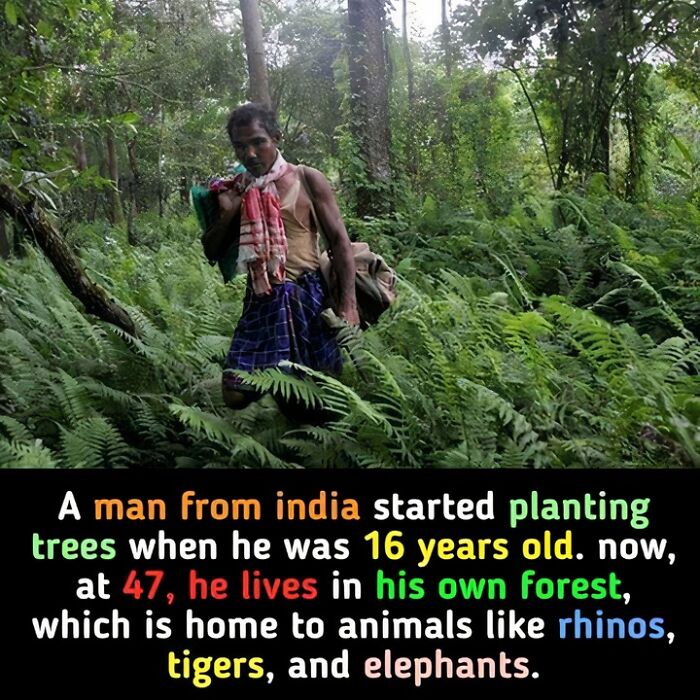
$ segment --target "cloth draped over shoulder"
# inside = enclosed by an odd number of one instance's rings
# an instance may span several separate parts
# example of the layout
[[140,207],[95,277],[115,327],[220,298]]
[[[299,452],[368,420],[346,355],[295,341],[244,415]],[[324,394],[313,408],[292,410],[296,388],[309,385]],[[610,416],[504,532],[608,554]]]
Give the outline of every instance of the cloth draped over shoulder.
[[290,167],[280,152],[270,170],[260,178],[252,178],[249,173],[241,174],[231,179],[213,179],[207,188],[193,188],[191,192],[193,206],[203,231],[218,222],[219,213],[217,199],[218,193],[235,188],[243,191],[240,214],[237,222],[239,231],[235,239],[218,262],[225,281],[231,279],[235,271],[249,274],[254,294],[271,294],[271,283],[280,284],[285,280],[285,269],[288,246],[280,210],[280,200],[275,182],[287,173]]
[[247,186],[242,197],[238,265],[239,271],[249,273],[253,291],[257,294],[271,294],[271,283],[280,284],[285,281],[285,268],[287,252],[287,242],[284,226],[280,212],[280,200],[275,182],[285,175],[290,167],[279,151],[277,157],[271,169],[264,175],[251,181]]

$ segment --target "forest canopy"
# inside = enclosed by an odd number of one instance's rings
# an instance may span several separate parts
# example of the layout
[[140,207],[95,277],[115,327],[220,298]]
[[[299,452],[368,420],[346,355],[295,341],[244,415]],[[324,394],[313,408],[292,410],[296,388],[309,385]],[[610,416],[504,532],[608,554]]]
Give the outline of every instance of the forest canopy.
[[[0,32],[0,466],[79,468],[218,467],[590,468],[594,467],[700,467],[700,3],[653,0],[393,0],[3,0]],[[226,284],[204,256],[189,191],[236,166],[225,123],[232,108],[249,100],[268,102],[278,113],[285,159],[321,169],[333,186],[352,240],[366,241],[399,273],[398,300],[369,330],[340,330],[345,365],[338,378],[311,370],[255,372],[248,381],[267,396],[240,412],[229,411],[220,397],[221,368],[246,289],[242,274]],[[318,425],[291,420],[278,411],[276,395],[325,412],[331,418]],[[427,3],[434,9],[434,30],[417,24]]]

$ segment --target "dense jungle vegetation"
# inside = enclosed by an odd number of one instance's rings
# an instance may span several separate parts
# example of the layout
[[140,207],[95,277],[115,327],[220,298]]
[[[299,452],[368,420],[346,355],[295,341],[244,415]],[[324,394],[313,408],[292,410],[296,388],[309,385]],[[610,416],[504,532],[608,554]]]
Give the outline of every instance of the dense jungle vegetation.
[[[0,465],[10,467],[133,468],[161,467],[654,468],[700,467],[700,6],[697,2],[606,0],[414,0],[258,0],[4,0],[0,38]],[[332,180],[352,239],[368,241],[398,271],[398,300],[372,329],[341,331],[346,367],[339,378],[308,372],[304,378],[268,369],[249,380],[271,394],[239,413],[225,409],[220,394],[221,367],[242,304],[245,277],[223,284],[219,271],[206,262],[188,195],[190,187],[226,170],[234,159],[224,128],[229,110],[249,99],[269,99],[279,112],[285,158],[317,167]],[[329,411],[333,420],[320,426],[289,421],[278,411],[274,393]],[[261,16],[265,60],[255,63],[251,8]],[[420,29],[415,6],[430,4],[439,20],[435,32]]]

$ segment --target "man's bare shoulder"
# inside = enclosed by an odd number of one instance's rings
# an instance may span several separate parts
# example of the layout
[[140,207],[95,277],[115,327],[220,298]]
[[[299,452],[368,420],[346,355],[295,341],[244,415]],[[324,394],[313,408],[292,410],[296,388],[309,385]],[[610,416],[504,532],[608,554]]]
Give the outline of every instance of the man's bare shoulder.
[[304,165],[296,167],[303,168],[303,173],[309,185],[309,187],[314,195],[327,195],[331,193],[331,186],[324,174],[321,171],[309,166]]

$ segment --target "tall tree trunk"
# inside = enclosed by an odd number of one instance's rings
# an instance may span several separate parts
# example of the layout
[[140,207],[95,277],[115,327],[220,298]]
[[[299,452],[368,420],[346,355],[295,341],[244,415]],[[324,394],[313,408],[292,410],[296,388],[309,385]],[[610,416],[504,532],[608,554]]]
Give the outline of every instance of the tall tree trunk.
[[140,178],[140,173],[136,153],[136,138],[135,136],[127,142],[127,151],[130,174],[131,174],[128,186],[127,232],[127,239],[129,244],[133,246],[138,244],[136,232],[134,225],[134,218],[140,209],[139,202],[141,185]]
[[597,129],[593,134],[593,143],[589,160],[589,166],[584,175],[590,175],[598,172],[604,174],[608,185],[610,180],[610,148],[611,144],[610,127],[610,116],[609,112],[606,108],[605,103],[601,101],[598,105],[596,112]]
[[181,172],[179,184],[179,191],[181,204],[186,208],[189,207],[190,193],[190,178],[188,173],[184,168]]
[[164,213],[164,202],[165,196],[164,187],[165,189],[163,174],[163,147],[165,120],[164,106],[160,105],[160,124],[158,150],[158,200],[159,218],[163,219]]
[[348,0],[348,41],[351,119],[351,128],[365,166],[366,182],[357,185],[357,207],[359,216],[376,215],[386,212],[389,207],[388,191],[390,182],[389,149],[390,138],[388,100],[388,87],[385,44],[385,24],[386,20],[384,0]]
[[525,81],[516,67],[512,64],[507,66],[508,70],[514,75],[518,83],[529,106],[538,131],[552,183],[554,188],[558,189],[556,184],[554,171],[547,140],[540,118],[533,100],[527,88]]
[[[630,64],[628,56],[627,69],[623,78],[623,86],[622,95],[624,106],[624,123],[627,133],[629,160],[625,180],[625,199],[632,202],[645,200],[647,196],[644,177],[645,169],[644,147],[645,143],[645,125],[646,121],[643,105],[645,86],[648,76],[647,67],[643,66],[633,72],[630,78]],[[639,20],[635,17],[632,0],[626,0],[623,4],[623,27],[626,35],[641,31]]]
[[570,3],[562,2],[562,13],[558,19],[556,29],[553,35],[556,47],[556,64],[563,69],[560,78],[555,84],[556,101],[561,119],[561,130],[559,150],[558,166],[554,186],[556,190],[561,190],[564,186],[571,157],[570,151],[571,107],[570,90],[570,77],[566,75],[565,65],[567,60],[569,45],[569,34],[572,21]]
[[271,106],[271,102],[265,58],[265,52],[261,20],[257,0],[240,0],[240,7],[242,16],[249,75],[249,96],[252,101]]
[[132,137],[127,144],[127,151],[129,167],[131,175],[131,185],[132,202],[134,209],[134,213],[138,213],[142,209],[141,202],[141,177],[136,152],[136,137]]
[[408,98],[409,108],[412,108],[415,102],[415,83],[412,59],[410,48],[410,42],[408,24],[408,13],[407,8],[408,0],[402,0],[403,32],[403,49],[406,66],[407,76]]
[[[97,164],[100,177],[106,179],[109,177],[107,161],[105,153],[105,142],[95,130],[92,134],[92,150],[97,154]],[[93,196],[88,217],[90,222],[94,222],[98,215],[98,208],[101,208],[104,203],[104,195],[102,191],[95,188],[91,188]],[[108,205],[105,205],[105,215],[108,215]]]
[[629,160],[625,180],[625,200],[634,202],[643,200],[647,194],[644,187],[644,169],[645,165],[643,153],[644,147],[644,126],[640,111],[639,103],[641,99],[641,84],[645,78],[641,78],[638,72],[631,80],[625,91],[624,97],[625,109],[624,124],[627,132]]
[[11,251],[10,242],[7,235],[4,215],[0,212],[0,259],[5,259],[9,257]]
[[612,5],[601,4],[596,11],[596,38],[599,47],[598,54],[593,60],[593,69],[596,73],[593,92],[590,98],[591,130],[591,149],[587,166],[582,175],[587,176],[597,172],[604,173],[608,186],[610,186],[610,176],[611,122],[615,99],[619,68],[614,61],[606,60],[605,52],[615,34],[619,31],[620,18]]
[[569,132],[570,126],[569,109],[568,104],[562,118],[562,124],[561,141],[558,165],[555,186],[555,190],[561,190],[564,185],[570,159],[569,144]]
[[45,215],[39,205],[34,201],[24,202],[15,191],[6,185],[0,184],[0,210],[5,212],[22,225],[34,238],[54,267],[62,280],[68,288],[83,304],[87,312],[122,329],[131,335],[135,335],[135,326],[127,311],[109,297],[106,291],[88,278],[80,262],[73,253],[59,232]]
[[124,224],[124,217],[119,186],[119,171],[113,132],[112,128],[108,126],[105,136],[107,163],[109,178],[113,182],[113,186],[109,191],[110,209],[109,218],[112,224],[119,225]]
[[447,0],[441,0],[441,40],[445,63],[445,68],[448,79],[451,79],[452,73],[452,56],[450,36],[449,16],[448,13]]
[[[408,25],[408,13],[407,8],[408,0],[402,0],[403,38],[403,50],[407,76],[407,95],[409,120],[415,109],[415,83],[412,59],[410,48],[410,43]],[[416,175],[418,168],[415,132],[412,128],[408,130],[408,159],[409,171],[414,176]]]
[[87,169],[88,165],[87,150],[86,152],[84,137],[82,132],[79,132],[75,138],[73,146],[74,150],[75,161],[77,169],[81,172]]
[[443,98],[442,114],[438,118],[442,128],[443,138],[447,149],[450,162],[452,176],[459,179],[457,150],[455,144],[455,138],[453,125],[449,110],[449,94],[452,82],[452,54],[450,36],[449,16],[448,11],[447,0],[441,0],[441,7],[442,14],[441,27],[441,40],[444,56],[445,66],[445,70],[447,78],[445,92]]

